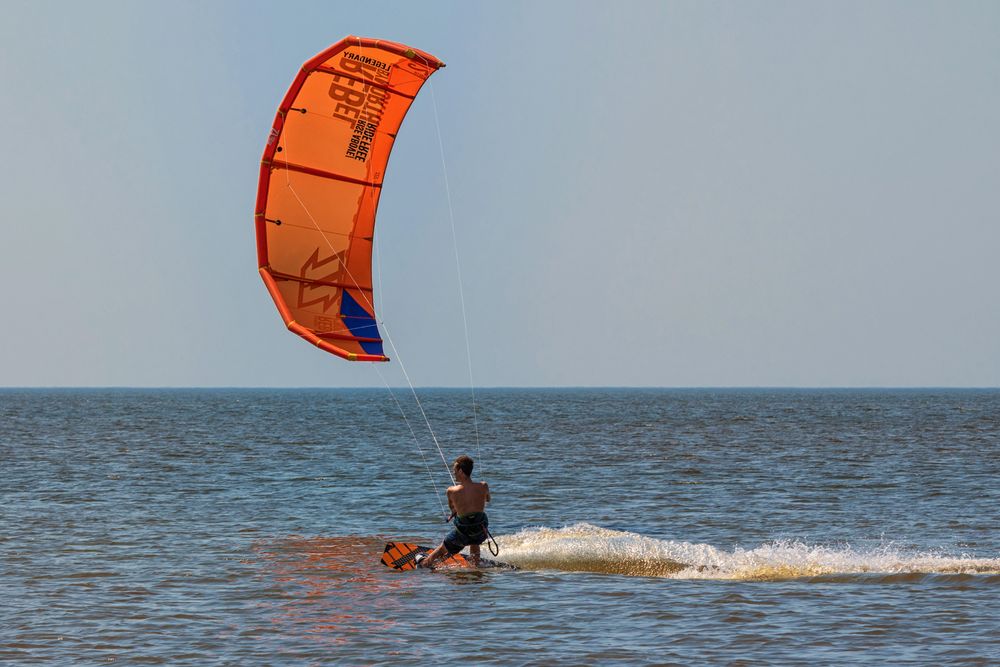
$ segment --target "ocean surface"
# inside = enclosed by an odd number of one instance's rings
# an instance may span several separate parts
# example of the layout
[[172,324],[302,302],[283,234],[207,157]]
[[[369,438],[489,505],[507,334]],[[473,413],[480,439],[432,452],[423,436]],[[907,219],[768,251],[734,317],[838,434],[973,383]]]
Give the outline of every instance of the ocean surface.
[[326,664],[691,665],[1000,664],[1000,390],[480,390],[475,421],[468,390],[419,390],[420,400],[447,460],[468,452],[493,490],[490,518],[502,560],[521,567],[516,571],[482,570],[393,571],[379,563],[386,540],[436,545],[445,533],[443,494],[447,470],[409,391],[365,390],[14,390],[0,390],[0,664],[322,665]]

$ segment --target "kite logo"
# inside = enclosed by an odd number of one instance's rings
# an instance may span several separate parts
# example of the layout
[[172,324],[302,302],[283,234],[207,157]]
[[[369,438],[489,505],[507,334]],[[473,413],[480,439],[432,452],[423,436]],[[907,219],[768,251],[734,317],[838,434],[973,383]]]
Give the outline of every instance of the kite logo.
[[345,52],[338,64],[339,69],[347,75],[343,77],[335,75],[328,92],[331,99],[336,103],[333,116],[352,125],[352,133],[345,151],[345,157],[366,163],[372,150],[375,135],[381,122],[383,113],[390,100],[389,85],[390,66],[380,61],[350,52]]
[[278,139],[279,133],[276,128],[272,128],[269,135],[267,142],[268,146],[274,145]]
[[422,80],[426,80],[434,71],[434,69],[426,65],[422,64],[411,59],[403,61],[398,64],[399,69],[405,71],[418,77]]
[[330,332],[334,331],[336,324],[335,320],[333,318],[326,316],[316,316],[314,330],[318,332]]
[[355,61],[361,64],[372,66],[384,71],[388,74],[390,71],[390,66],[383,62],[376,59],[365,56],[349,51],[346,51],[343,58]]
[[361,161],[367,161],[378,125],[377,123],[371,123],[364,120],[358,120],[354,128],[345,156]]
[[[321,260],[319,256],[319,248],[316,248],[300,269],[300,277],[307,280],[329,282],[337,282],[344,262],[345,250],[337,253]],[[299,283],[298,300],[298,308],[306,308],[313,306],[320,305],[323,312],[329,311],[334,306],[339,307],[341,289],[333,285],[309,283]],[[321,269],[332,262],[337,262],[332,272],[330,268]]]

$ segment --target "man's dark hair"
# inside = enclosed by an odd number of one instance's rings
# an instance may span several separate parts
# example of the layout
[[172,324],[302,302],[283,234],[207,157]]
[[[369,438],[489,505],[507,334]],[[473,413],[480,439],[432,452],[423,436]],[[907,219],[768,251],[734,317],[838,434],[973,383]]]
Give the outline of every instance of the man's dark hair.
[[471,476],[474,465],[473,459],[466,455],[462,455],[455,459],[452,466],[459,469],[467,476]]

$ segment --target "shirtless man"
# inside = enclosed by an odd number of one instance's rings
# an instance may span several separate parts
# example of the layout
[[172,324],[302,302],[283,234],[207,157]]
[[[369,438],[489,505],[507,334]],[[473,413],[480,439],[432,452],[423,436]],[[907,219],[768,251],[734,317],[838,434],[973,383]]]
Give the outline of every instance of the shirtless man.
[[471,478],[474,462],[470,457],[462,455],[453,462],[453,472],[456,484],[448,488],[447,496],[453,519],[453,529],[445,538],[442,544],[425,557],[417,557],[417,567],[429,568],[446,554],[449,556],[459,552],[466,546],[470,546],[470,553],[473,564],[478,567],[480,556],[480,546],[488,537],[488,518],[485,512],[485,506],[491,499],[488,483],[482,482],[474,482]]

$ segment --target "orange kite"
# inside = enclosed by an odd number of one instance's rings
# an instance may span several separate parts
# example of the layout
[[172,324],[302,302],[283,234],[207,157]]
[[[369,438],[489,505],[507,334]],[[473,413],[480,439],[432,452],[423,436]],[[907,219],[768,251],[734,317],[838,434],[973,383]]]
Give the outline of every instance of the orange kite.
[[377,323],[372,286],[372,255],[375,217],[387,162],[397,133],[413,99],[430,75],[445,64],[430,54],[393,42],[348,36],[304,63],[280,104],[262,157],[255,212],[255,222],[259,271],[288,329],[324,350],[352,361],[387,361]]

